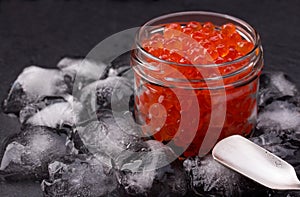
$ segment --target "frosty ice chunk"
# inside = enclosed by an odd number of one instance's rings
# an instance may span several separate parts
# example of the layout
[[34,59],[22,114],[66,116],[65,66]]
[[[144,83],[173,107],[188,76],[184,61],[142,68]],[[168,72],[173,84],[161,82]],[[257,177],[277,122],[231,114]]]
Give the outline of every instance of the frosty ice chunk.
[[284,73],[280,72],[273,72],[269,73],[263,73],[260,78],[259,98],[258,101],[259,106],[264,106],[269,103],[278,98],[285,96],[294,96],[298,94],[298,92],[297,88]]
[[191,187],[194,192],[199,195],[226,196],[230,197],[233,196],[266,196],[268,191],[264,187],[224,166],[213,159],[211,155],[208,155],[202,158],[197,157],[188,159],[184,161],[184,167],[187,173],[190,177]]
[[84,105],[85,109],[88,113],[88,116],[95,118],[97,111],[103,109],[111,109],[114,111],[128,111],[129,107],[130,98],[133,93],[133,88],[127,79],[120,77],[109,77],[109,78],[102,80],[97,81],[90,84],[84,88],[83,88],[81,93],[80,100]]
[[170,147],[166,146],[159,142],[153,140],[145,141],[149,149],[134,154],[126,160],[122,158],[120,162],[116,162],[119,164],[121,172],[119,174],[119,182],[124,188],[127,194],[133,195],[148,196],[183,196],[186,194],[188,185],[187,178],[184,173],[180,162],[176,161],[174,162],[176,156]]
[[70,91],[67,86],[64,80],[63,74],[59,70],[53,69],[48,69],[42,68],[35,66],[31,66],[24,69],[23,71],[18,77],[12,86],[9,92],[8,96],[4,101],[3,108],[6,113],[17,113],[24,107],[28,104],[34,102],[41,97],[46,96],[60,95],[68,93]]
[[257,126],[256,126],[259,131],[256,132],[256,136],[257,135],[261,133],[267,133],[271,131],[280,132],[278,131],[287,130],[294,130],[298,127],[300,126],[300,108],[296,107],[293,103],[290,103],[286,101],[275,101],[268,105],[259,113],[257,121]]
[[105,73],[107,65],[103,63],[94,61],[90,59],[86,59],[76,58],[64,57],[66,58],[61,59],[57,65],[57,67],[61,69],[65,78],[65,79],[69,85],[73,90],[74,93],[77,93],[77,91],[82,89],[85,86],[99,79]]
[[66,197],[81,196],[92,197],[105,196],[114,190],[117,186],[117,182],[113,170],[109,170],[106,166],[96,159],[94,158],[88,158],[86,159],[77,159],[73,162],[69,164],[56,161],[50,164],[48,168],[50,177],[49,176],[49,180],[44,180],[41,185],[45,196],[62,196]]
[[16,180],[25,179],[33,179],[38,180],[47,177],[47,167],[50,162],[57,160],[63,160],[64,156],[68,153],[67,149],[65,145],[66,141],[66,136],[62,134],[58,135],[53,129],[45,127],[37,126],[25,126],[21,132],[14,137],[10,139],[7,145],[1,162],[0,173],[7,179],[12,179]]

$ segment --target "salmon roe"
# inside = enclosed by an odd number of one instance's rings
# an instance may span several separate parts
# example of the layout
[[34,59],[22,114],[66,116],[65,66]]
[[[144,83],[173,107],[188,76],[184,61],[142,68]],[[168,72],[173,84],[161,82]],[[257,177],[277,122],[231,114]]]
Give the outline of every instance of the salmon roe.
[[[144,40],[143,45],[144,49],[157,58],[168,61],[183,64],[209,64],[214,63],[218,64],[231,61],[239,58],[250,52],[254,47],[253,43],[242,38],[240,34],[236,30],[235,25],[229,23],[217,28],[210,22],[202,24],[198,22],[192,21],[183,26],[177,23],[172,23],[165,26],[162,34],[158,33],[152,35],[150,39]],[[200,48],[202,51],[195,51]]]
[[[258,83],[256,79],[251,82],[240,87],[235,87],[232,83],[248,75],[252,70],[252,68],[248,68],[233,77],[229,74],[236,73],[248,64],[250,60],[246,58],[245,60],[225,66],[219,66],[216,68],[204,68],[191,65],[203,65],[220,64],[232,61],[245,56],[254,48],[253,43],[242,37],[234,24],[228,23],[221,26],[216,26],[210,22],[202,23],[195,21],[191,21],[183,24],[175,23],[171,23],[164,26],[161,32],[153,34],[148,38],[142,41],[142,46],[146,52],[157,58],[145,58],[147,62],[151,64],[154,68],[144,70],[145,75],[165,82],[167,78],[184,78],[188,80],[200,80],[196,84],[192,84],[193,89],[177,88],[177,82],[170,82],[171,85],[162,86],[148,81],[141,76],[135,73],[136,88],[135,103],[136,115],[140,121],[146,125],[143,129],[144,133],[153,137],[157,140],[164,142],[172,141],[173,145],[179,148],[184,148],[183,156],[185,157],[197,155],[208,130],[211,117],[211,108],[226,105],[226,111],[224,125],[213,125],[213,127],[220,127],[221,131],[218,140],[234,134],[249,135],[253,127],[256,111],[256,96]],[[226,101],[218,103],[212,102],[211,97],[214,93],[208,90],[209,85],[208,82],[201,80],[215,76],[231,76],[223,78],[223,82],[226,87],[225,91],[226,95]],[[199,119],[195,118],[195,113],[200,113]],[[196,124],[196,133],[192,132]],[[198,98],[196,100],[191,97],[194,95]],[[183,115],[185,120],[189,121],[183,123]],[[161,64],[161,60],[166,61]]]

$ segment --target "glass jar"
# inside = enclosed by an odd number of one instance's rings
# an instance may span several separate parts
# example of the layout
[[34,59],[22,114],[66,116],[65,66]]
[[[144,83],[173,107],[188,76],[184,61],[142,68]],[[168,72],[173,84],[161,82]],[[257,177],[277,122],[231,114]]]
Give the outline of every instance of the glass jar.
[[[196,11],[197,12],[183,12],[166,15],[153,19],[140,28],[136,36],[135,47],[131,55],[131,63],[134,71],[135,79],[135,116],[138,123],[142,125],[144,135],[155,139],[171,146],[177,154],[185,157],[198,155],[202,156],[208,153],[217,141],[228,136],[236,134],[245,136],[249,136],[255,125],[257,110],[257,97],[259,78],[263,65],[263,53],[260,38],[256,31],[249,24],[235,17],[217,13]],[[222,25],[230,22],[236,26],[236,31],[246,40],[253,43],[254,47],[249,53],[237,59],[224,63],[216,64],[209,61],[199,64],[182,64],[160,59],[146,51],[142,45],[143,41],[158,33],[162,32],[166,24],[177,22],[184,27],[189,21],[206,22],[212,22],[217,29]],[[194,49],[200,49],[203,47],[196,44]]]

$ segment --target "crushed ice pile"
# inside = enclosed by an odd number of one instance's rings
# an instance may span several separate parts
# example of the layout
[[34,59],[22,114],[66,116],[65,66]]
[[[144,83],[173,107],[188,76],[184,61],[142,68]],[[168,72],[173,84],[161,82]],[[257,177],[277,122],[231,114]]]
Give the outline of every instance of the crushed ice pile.
[[[276,191],[268,189],[229,169],[218,163],[209,155],[202,158],[194,157],[179,161],[171,148],[155,140],[141,138],[139,128],[135,125],[132,117],[133,103],[133,74],[129,67],[128,53],[118,57],[108,65],[90,60],[67,58],[62,59],[58,64],[56,69],[47,69],[35,66],[26,67],[13,84],[3,104],[2,108],[5,113],[12,113],[17,115],[22,126],[20,131],[2,144],[0,175],[0,179],[7,181],[32,180],[41,181],[41,188],[45,196],[84,196],[88,197],[105,196],[279,196],[300,196],[300,192],[292,191]],[[250,139],[293,165],[300,176],[300,97],[296,86],[282,73],[263,73],[260,79],[260,86],[258,98],[259,111],[256,129]]]

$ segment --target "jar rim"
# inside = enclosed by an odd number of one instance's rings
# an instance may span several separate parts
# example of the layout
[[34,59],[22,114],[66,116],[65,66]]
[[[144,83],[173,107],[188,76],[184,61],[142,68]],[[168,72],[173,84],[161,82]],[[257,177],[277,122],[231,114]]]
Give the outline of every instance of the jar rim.
[[[137,47],[143,54],[152,59],[161,63],[169,64],[179,66],[183,66],[183,67],[187,66],[202,67],[220,67],[229,65],[241,62],[245,60],[253,55],[255,55],[257,49],[260,48],[261,43],[259,34],[258,33],[252,26],[243,20],[240,19],[236,17],[225,14],[213,12],[205,11],[186,11],[182,12],[177,12],[160,16],[152,19],[144,24],[142,27],[140,27],[135,37],[135,42],[137,46]],[[231,61],[221,63],[203,64],[185,64],[164,60],[159,58],[151,54],[143,48],[140,42],[141,32],[147,27],[153,26],[154,25],[150,25],[165,19],[178,16],[183,16],[185,15],[198,15],[213,16],[222,18],[230,20],[246,28],[255,36],[252,36],[252,37],[254,41],[254,46],[252,50],[250,51],[245,55],[239,58],[235,59]]]

